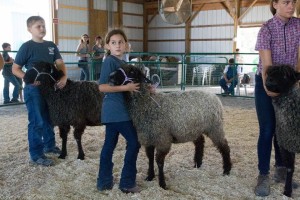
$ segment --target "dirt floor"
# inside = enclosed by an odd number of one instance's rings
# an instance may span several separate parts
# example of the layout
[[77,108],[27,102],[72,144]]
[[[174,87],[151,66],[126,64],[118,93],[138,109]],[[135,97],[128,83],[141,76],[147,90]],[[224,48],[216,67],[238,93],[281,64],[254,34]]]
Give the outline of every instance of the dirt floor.
[[[77,160],[77,146],[72,134],[69,135],[68,148],[68,157],[64,160],[57,159],[54,155],[50,155],[55,161],[56,165],[52,167],[31,166],[29,162],[27,140],[27,113],[24,105],[5,107],[0,107],[0,131],[1,135],[0,146],[0,199],[56,199],[150,199],[163,199],[167,200],[180,199],[262,199],[255,196],[253,192],[257,176],[257,163],[256,146],[258,134],[258,126],[256,114],[254,107],[254,99],[237,98],[220,96],[224,106],[224,115],[226,136],[230,146],[233,166],[230,176],[222,176],[222,161],[219,153],[208,138],[206,138],[205,153],[202,167],[198,169],[193,168],[193,144],[189,143],[173,145],[171,151],[166,158],[165,167],[165,173],[168,190],[164,190],[158,186],[157,176],[152,182],[145,181],[147,170],[147,160],[143,147],[140,152],[137,165],[138,170],[137,183],[142,190],[140,194],[124,194],[118,188],[120,173],[122,168],[125,149],[125,141],[121,136],[114,154],[114,171],[115,184],[112,191],[104,193],[97,192],[96,181],[99,163],[99,155],[104,139],[104,127],[88,127],[83,137],[83,145],[86,156],[85,161]],[[264,199],[289,199],[282,195],[283,185],[272,182],[271,189],[271,195]],[[299,182],[299,169],[296,164],[294,179]],[[296,189],[293,194],[294,199],[300,199],[300,189]],[[57,142],[59,147],[61,141],[57,133]],[[273,174],[273,166],[270,173]],[[272,166],[274,161],[272,156]]]

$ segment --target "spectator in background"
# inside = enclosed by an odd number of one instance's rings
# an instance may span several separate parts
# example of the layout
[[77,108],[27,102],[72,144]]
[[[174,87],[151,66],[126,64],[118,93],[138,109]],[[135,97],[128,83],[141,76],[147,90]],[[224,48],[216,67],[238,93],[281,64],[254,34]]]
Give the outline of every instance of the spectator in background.
[[3,68],[4,64],[4,60],[1,54],[0,55],[0,72]]
[[80,80],[90,80],[90,75],[88,63],[88,59],[90,56],[90,54],[89,37],[87,34],[83,34],[81,37],[80,42],[77,47],[76,54],[77,57],[79,57],[78,63],[79,61],[78,67],[81,68]]
[[130,52],[132,52],[133,51],[131,47],[131,45],[132,44],[128,43],[126,45],[126,51],[124,55],[123,56],[122,60],[126,61],[124,62],[129,62],[130,60],[129,56],[130,58]]
[[223,73],[223,76],[219,82],[220,85],[224,91],[223,95],[230,95],[228,94],[234,95],[234,89],[236,86],[238,82],[238,77],[241,73],[240,67],[238,65],[234,64],[234,58],[230,58],[228,63],[230,64],[226,66]]
[[[2,47],[4,51],[3,53],[4,65],[2,74],[4,78],[4,86],[3,90],[4,104],[15,103],[19,103],[19,100],[18,100],[20,88],[21,87],[19,81],[18,81],[16,76],[12,73],[12,65],[14,61],[14,59],[13,58],[9,56],[8,52],[11,51],[11,45],[8,43],[4,43],[3,42]],[[12,98],[10,100],[9,90],[10,84],[11,82],[14,86],[14,89],[12,94]]]
[[96,36],[95,39],[95,44],[92,48],[93,54],[94,72],[95,76],[95,80],[98,80],[100,77],[101,68],[103,60],[104,54],[105,53],[104,50],[103,41],[101,37],[102,36]]

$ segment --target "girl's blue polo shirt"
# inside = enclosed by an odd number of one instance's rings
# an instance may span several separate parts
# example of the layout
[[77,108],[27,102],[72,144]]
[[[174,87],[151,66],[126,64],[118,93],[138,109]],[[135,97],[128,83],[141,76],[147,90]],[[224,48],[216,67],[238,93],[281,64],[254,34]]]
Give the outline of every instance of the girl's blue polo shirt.
[[[105,95],[103,101],[101,115],[101,122],[104,124],[113,122],[117,122],[130,121],[131,119],[129,115],[128,110],[126,106],[123,92],[115,92],[113,93],[105,93]],[[103,63],[100,76],[99,83],[100,84],[108,84],[110,74],[120,68],[122,64],[126,64],[125,62],[112,55],[108,55],[110,56],[106,57]]]

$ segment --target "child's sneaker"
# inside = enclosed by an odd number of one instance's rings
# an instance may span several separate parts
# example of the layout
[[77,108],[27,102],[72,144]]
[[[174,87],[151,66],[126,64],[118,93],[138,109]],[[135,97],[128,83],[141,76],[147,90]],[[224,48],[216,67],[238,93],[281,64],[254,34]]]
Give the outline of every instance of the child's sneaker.
[[268,196],[270,193],[270,182],[269,175],[259,175],[257,180],[257,184],[254,191],[256,196],[262,196],[260,197]]
[[44,153],[49,154],[47,153],[51,153],[59,155],[61,154],[61,149],[60,151],[59,147],[56,146],[52,149],[44,149]]
[[35,165],[48,166],[46,167],[51,166],[55,165],[54,164],[54,161],[50,159],[48,159],[48,158],[44,156],[45,157],[38,158],[38,159],[34,161],[35,160],[30,160],[30,164]]
[[137,186],[130,188],[121,188],[121,191],[124,193],[140,193],[141,191],[139,187]]

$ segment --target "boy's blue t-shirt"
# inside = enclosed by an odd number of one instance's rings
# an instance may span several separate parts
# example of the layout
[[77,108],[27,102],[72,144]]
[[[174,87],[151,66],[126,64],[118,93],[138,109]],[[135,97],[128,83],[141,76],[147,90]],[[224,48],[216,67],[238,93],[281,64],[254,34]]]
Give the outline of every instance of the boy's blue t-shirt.
[[[123,92],[115,92],[113,93],[105,93],[105,95],[103,101],[101,115],[101,122],[104,124],[113,122],[117,122],[130,121],[131,119],[129,115],[128,110],[126,106]],[[110,74],[120,68],[122,64],[125,64],[125,62],[119,59],[114,56],[110,55],[110,56],[106,57],[104,61],[102,66],[101,73],[99,81],[99,84],[108,84]]]
[[23,44],[22,45],[18,51],[14,62],[19,65],[21,66],[25,66],[26,69],[30,69],[33,65],[34,63],[42,61],[45,62],[54,63],[57,59],[61,59],[62,58],[57,47],[53,42],[49,41],[45,41],[41,43],[34,42],[33,40],[29,40]]

